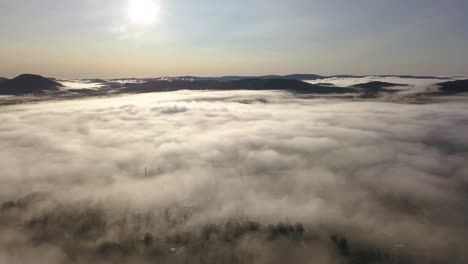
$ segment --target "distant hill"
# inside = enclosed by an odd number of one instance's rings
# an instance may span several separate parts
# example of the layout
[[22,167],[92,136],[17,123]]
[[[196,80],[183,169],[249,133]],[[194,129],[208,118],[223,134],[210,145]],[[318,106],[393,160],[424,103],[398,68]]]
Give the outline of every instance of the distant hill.
[[252,76],[237,76],[233,75],[233,76],[209,77],[187,76],[171,77],[162,77],[156,79],[163,80],[183,80],[216,81],[224,81],[224,82],[241,80],[246,79],[281,79],[304,80],[314,80],[327,78],[327,77],[314,74],[293,74],[289,75],[274,75]]
[[29,74],[22,74],[15,78],[10,80],[5,81],[0,84],[0,94],[6,95],[10,95],[33,94],[42,93],[48,91],[53,91],[58,90],[58,88],[63,86],[61,84],[50,79],[43,77],[39,75]]
[[392,83],[377,81],[374,81],[370,82],[353,85],[350,87],[360,88],[370,90],[380,90],[384,88],[394,87],[401,86],[409,86],[406,84],[400,84]]
[[441,92],[443,92],[451,94],[465,93],[468,92],[468,79],[464,80],[459,80],[446,82],[440,83],[437,85],[441,87],[440,88]]
[[306,93],[315,93],[319,94],[334,93],[349,93],[354,91],[353,89],[336,87],[329,87],[312,84],[298,80],[281,78],[279,79],[259,79],[256,78],[252,79],[244,79],[220,84],[216,89],[225,89],[229,90],[233,89],[256,90],[283,90],[295,92]]
[[332,94],[330,93],[349,93],[356,92],[356,90],[351,88],[327,87],[308,83],[297,80],[289,79],[251,78],[253,79],[244,79],[228,81],[198,80],[187,81],[183,80],[156,80],[141,84],[130,85],[120,90],[123,92],[139,93],[165,91],[186,90],[281,90],[299,93]]
[[358,78],[369,77],[369,76],[386,78],[387,77],[393,77],[405,79],[431,79],[448,80],[451,78],[449,77],[429,76],[408,75],[351,75],[341,74],[343,75],[338,75],[328,76],[324,78]]
[[[430,79],[449,80],[450,77],[426,76],[406,75],[346,75],[348,74],[334,75],[326,76],[314,74],[291,74],[289,75],[276,75],[254,76],[234,76],[214,77],[204,78],[202,79],[221,80],[231,80],[250,79],[254,78],[265,79],[282,79],[305,80],[316,80],[332,78],[361,78],[369,76],[382,77],[382,78],[389,77],[393,77],[405,79]],[[200,78],[199,76],[194,78]]]
[[337,75],[329,75],[329,76],[314,74],[290,74],[288,75],[272,75],[250,76],[242,76],[232,75],[217,77],[211,77],[189,76],[180,76],[170,77],[170,76],[151,78],[143,78],[146,80],[176,80],[217,81],[222,81],[226,82],[247,79],[279,79],[306,80],[318,80],[332,78],[361,78],[369,76],[380,77],[393,77],[405,79],[430,79],[449,80],[450,77],[425,76],[403,75],[349,75],[345,74]]
[[264,79],[282,79],[301,80],[313,80],[322,79],[326,78],[326,77],[314,74],[291,74],[289,75],[283,75],[285,76],[277,75],[272,75],[260,76],[257,78]]
[[432,76],[428,76],[410,75],[377,75],[377,77],[396,77],[406,79],[433,79],[446,80],[450,79],[450,77],[446,77]]
[[357,88],[364,90],[364,94],[360,96],[366,98],[371,98],[376,97],[379,93],[383,92],[392,93],[396,92],[398,90],[394,90],[384,89],[387,88],[401,86],[409,86],[406,84],[400,84],[392,83],[377,81],[373,81],[371,82],[358,84],[350,86],[350,87]]

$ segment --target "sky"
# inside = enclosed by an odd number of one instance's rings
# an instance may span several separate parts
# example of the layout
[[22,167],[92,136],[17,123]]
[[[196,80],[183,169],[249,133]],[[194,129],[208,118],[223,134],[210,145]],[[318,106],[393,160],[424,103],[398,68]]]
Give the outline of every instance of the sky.
[[0,0],[0,76],[11,77],[27,72],[60,78],[96,78],[195,75],[203,76],[313,73],[326,75],[341,74],[406,74],[429,75],[468,75],[468,1],[462,0],[437,1],[433,0],[330,0],[223,0],[73,0]]

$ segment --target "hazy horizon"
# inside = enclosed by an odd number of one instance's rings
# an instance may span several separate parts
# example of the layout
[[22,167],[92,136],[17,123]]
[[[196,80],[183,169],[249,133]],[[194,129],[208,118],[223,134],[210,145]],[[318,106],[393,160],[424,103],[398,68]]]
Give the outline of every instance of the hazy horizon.
[[248,77],[276,76],[283,76],[299,74],[300,75],[318,75],[324,77],[325,80],[328,77],[335,78],[339,78],[340,75],[345,76],[368,77],[389,76],[403,76],[426,77],[440,77],[455,78],[459,77],[462,78],[468,76],[468,75],[439,75],[419,74],[415,75],[409,74],[361,74],[357,75],[345,73],[340,73],[328,75],[323,74],[313,73],[294,72],[283,74],[268,73],[262,74],[250,74],[246,75],[238,74],[216,75],[193,75],[189,74],[171,75],[161,75],[129,76],[112,76],[108,77],[92,76],[83,76],[78,78],[72,77],[62,77],[47,75],[43,75],[39,73],[35,72],[25,72],[14,75],[8,76],[0,76],[4,78],[12,79],[21,75],[26,74],[40,75],[40,76],[48,78],[55,78],[59,80],[84,80],[101,79],[105,80],[118,79],[141,79],[162,78],[167,77],[171,78],[182,77],[190,77],[213,78],[218,78],[231,76]]
[[194,75],[200,76],[247,75],[310,73],[323,75],[346,74],[362,75],[377,74],[418,75],[468,75],[468,33],[466,29],[468,2],[460,0],[440,1],[366,1],[311,1],[299,0],[286,2],[277,0],[223,1],[146,0],[65,1],[53,0],[36,1],[28,0],[15,1],[0,0],[0,23],[6,26],[0,27],[0,37],[2,41],[0,75],[10,78],[22,73],[33,73],[60,78],[111,78]]

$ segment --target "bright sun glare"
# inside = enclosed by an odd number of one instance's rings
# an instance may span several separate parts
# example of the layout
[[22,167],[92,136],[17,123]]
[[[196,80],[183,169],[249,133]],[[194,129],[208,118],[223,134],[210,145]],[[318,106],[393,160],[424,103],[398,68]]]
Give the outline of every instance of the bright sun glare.
[[128,18],[131,23],[139,25],[149,25],[153,24],[156,20],[159,14],[160,8],[158,4],[153,0],[130,0],[128,12]]

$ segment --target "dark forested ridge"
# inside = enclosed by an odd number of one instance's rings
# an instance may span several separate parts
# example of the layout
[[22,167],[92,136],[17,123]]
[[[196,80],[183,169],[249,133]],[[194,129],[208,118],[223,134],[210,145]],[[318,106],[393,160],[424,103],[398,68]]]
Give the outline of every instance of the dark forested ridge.
[[440,90],[443,92],[451,94],[455,94],[468,92],[468,79],[464,79],[466,80],[458,80],[440,83],[438,85],[440,86]]
[[340,93],[346,93],[355,92],[355,89],[346,88],[321,86],[297,80],[289,79],[269,79],[253,78],[251,79],[245,79],[228,81],[198,80],[189,81],[185,80],[155,80],[140,84],[130,85],[120,90],[126,92],[139,93],[163,91],[188,90],[281,90],[300,93],[313,93],[317,94]]
[[57,89],[63,85],[51,79],[43,77],[39,75],[31,74],[23,74],[13,79],[0,82],[0,94],[14,95],[42,93],[48,91],[59,90]]

